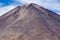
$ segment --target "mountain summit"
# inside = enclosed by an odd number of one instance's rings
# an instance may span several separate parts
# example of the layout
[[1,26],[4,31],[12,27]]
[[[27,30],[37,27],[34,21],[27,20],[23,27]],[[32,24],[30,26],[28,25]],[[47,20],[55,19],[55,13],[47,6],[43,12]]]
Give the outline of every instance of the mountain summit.
[[47,9],[36,4],[32,3],[32,4],[27,5],[29,4],[27,4],[23,6],[19,6],[13,9],[0,17],[0,40],[60,40],[60,16],[53,12]]

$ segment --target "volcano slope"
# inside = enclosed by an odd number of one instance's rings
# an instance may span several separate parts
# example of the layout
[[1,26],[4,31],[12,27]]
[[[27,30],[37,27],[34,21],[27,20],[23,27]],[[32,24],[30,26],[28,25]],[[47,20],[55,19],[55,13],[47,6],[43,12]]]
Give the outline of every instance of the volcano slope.
[[21,6],[19,6],[13,9],[7,13],[1,16],[0,17],[0,40],[60,40],[60,15],[57,14],[51,11],[49,11],[49,10],[42,7],[36,4],[32,3],[32,4]]

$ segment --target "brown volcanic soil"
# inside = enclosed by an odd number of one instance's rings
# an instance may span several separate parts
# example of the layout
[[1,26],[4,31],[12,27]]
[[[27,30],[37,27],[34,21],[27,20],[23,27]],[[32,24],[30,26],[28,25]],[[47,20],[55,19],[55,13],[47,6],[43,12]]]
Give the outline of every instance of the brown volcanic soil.
[[36,4],[29,4],[31,5],[26,5],[21,7],[19,6],[9,12],[5,14],[0,17],[0,40],[60,40],[60,16],[55,13],[44,8]]

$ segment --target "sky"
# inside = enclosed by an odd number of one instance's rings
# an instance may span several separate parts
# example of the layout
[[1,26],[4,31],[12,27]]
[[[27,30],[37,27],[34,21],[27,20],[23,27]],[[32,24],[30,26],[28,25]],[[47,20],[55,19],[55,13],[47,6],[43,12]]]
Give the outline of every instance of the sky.
[[18,6],[22,6],[27,3],[30,4],[30,3],[34,3],[44,7],[60,15],[60,0],[0,0],[0,16],[6,13],[14,8]]

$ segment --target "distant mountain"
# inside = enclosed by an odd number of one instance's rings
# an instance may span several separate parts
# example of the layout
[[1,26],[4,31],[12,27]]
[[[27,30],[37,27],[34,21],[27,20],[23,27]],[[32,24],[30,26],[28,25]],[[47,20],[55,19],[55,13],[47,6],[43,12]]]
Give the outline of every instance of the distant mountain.
[[1,16],[0,17],[0,40],[60,40],[60,15],[57,14],[45,8],[33,3],[29,4],[30,5],[27,4],[23,6],[19,6],[15,8],[7,13]]

